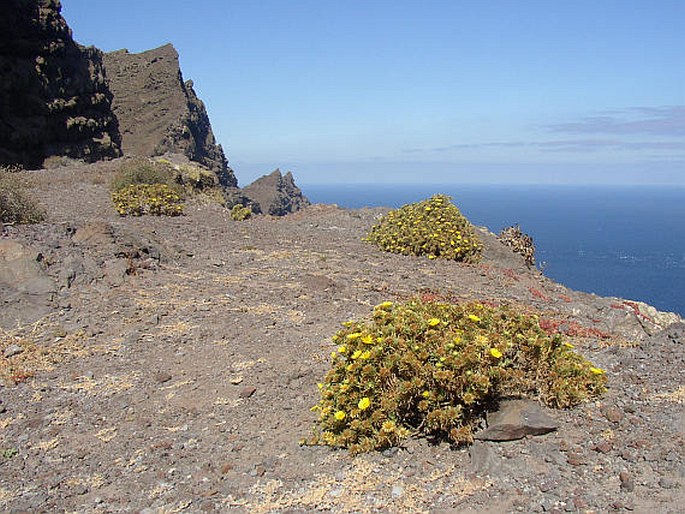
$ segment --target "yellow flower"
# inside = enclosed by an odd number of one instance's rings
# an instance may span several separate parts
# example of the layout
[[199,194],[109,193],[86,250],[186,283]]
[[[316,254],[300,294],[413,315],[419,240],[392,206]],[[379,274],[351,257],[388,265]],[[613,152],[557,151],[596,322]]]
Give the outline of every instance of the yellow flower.
[[345,419],[346,415],[345,411],[339,410],[335,412],[334,416],[336,420],[341,421]]
[[369,359],[371,356],[371,352],[369,351],[364,351],[359,357],[360,359],[365,360]]
[[572,344],[567,342],[565,342],[564,341],[563,346],[571,349],[575,348],[576,347]]
[[385,301],[375,306],[376,309],[381,309],[385,310],[388,309],[393,306],[393,302],[387,301]]
[[351,358],[354,359],[358,359],[362,354],[362,350],[357,350],[352,354]]
[[429,326],[434,327],[440,324],[440,320],[437,318],[432,318],[427,321]]
[[381,428],[382,431],[387,433],[391,433],[392,432],[396,429],[396,425],[394,421],[390,420],[384,422]]
[[430,398],[431,394],[429,391],[423,391],[422,393],[422,397],[427,399]]
[[497,359],[501,358],[503,354],[502,353],[499,349],[495,348],[491,348],[489,351],[490,355]]
[[364,397],[358,401],[358,408],[361,410],[365,410],[369,408],[370,404],[371,403],[369,398],[368,397]]
[[478,322],[481,321],[481,318],[476,315],[472,314],[469,314],[468,317],[468,319],[474,322]]
[[594,367],[590,367],[590,372],[596,375],[600,375],[605,373],[605,369],[604,371],[603,369]]
[[353,341],[359,338],[362,334],[359,332],[354,332],[356,333],[351,333],[346,336],[347,339],[351,341]]
[[361,341],[365,344],[373,344],[374,342],[374,340],[372,336],[368,334],[361,337]]
[[338,352],[342,354],[343,354],[347,352],[347,348],[346,345],[340,345],[338,348]]

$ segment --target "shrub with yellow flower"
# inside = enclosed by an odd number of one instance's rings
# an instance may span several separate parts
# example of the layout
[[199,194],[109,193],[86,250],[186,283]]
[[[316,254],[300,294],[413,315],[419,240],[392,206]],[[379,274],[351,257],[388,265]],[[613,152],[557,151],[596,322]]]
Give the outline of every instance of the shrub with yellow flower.
[[487,406],[502,396],[536,397],[551,407],[569,407],[604,393],[607,378],[605,371],[594,366],[567,344],[560,335],[549,335],[540,327],[538,318],[507,306],[487,306],[480,303],[455,304],[417,299],[394,305],[381,316],[377,307],[369,319],[349,322],[332,339],[347,343],[333,354],[332,366],[320,388],[321,398],[315,410],[320,417],[309,443],[348,448],[353,453],[386,448],[413,434],[444,438],[458,444],[470,442],[472,429],[477,425]]
[[475,232],[474,228],[451,201],[449,196],[438,194],[421,202],[404,205],[399,209],[388,212],[371,230],[365,240],[376,245],[384,251],[408,255],[424,255],[431,259],[438,258],[472,263],[479,261],[482,249],[482,244]]

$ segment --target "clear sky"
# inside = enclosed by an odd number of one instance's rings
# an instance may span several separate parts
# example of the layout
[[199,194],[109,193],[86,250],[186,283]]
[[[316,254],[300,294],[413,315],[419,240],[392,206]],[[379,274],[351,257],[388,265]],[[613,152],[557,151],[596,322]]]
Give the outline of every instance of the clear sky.
[[171,42],[179,52],[184,79],[193,79],[197,93],[207,106],[216,137],[221,143],[242,185],[277,167],[293,171],[299,183],[373,182],[656,183],[685,184],[685,0],[146,0],[62,0],[63,12],[78,42],[108,51],[124,48],[136,53]]

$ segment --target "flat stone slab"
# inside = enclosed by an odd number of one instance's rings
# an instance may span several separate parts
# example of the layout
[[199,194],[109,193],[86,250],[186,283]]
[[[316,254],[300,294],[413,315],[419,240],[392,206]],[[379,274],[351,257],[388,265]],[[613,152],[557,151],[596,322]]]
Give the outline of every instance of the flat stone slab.
[[521,439],[527,436],[543,435],[559,428],[558,422],[549,415],[547,410],[531,400],[519,399],[502,401],[498,410],[487,414],[487,428],[475,434],[474,438],[479,440],[494,441],[508,441]]

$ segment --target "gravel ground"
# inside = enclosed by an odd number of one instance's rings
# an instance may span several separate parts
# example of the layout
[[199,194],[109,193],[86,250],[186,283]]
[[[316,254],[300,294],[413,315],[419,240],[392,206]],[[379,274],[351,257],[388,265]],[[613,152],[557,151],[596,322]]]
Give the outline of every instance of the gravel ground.
[[[486,232],[484,262],[470,266],[383,253],[360,240],[383,209],[347,210],[321,204],[284,218],[261,217],[235,223],[225,211],[213,205],[189,205],[185,216],[174,218],[119,218],[112,209],[106,186],[116,162],[30,173],[34,194],[49,211],[48,223],[5,228],[0,242],[17,242],[39,256],[44,274],[55,288],[37,307],[35,297],[7,296],[3,306],[0,366],[0,510],[4,512],[248,512],[431,512],[682,512],[685,496],[685,388],[683,382],[685,325],[644,305],[571,291],[526,267],[523,261]],[[318,401],[317,385],[327,370],[332,336],[344,320],[368,316],[376,303],[402,300],[421,291],[433,291],[454,297],[521,304],[568,334],[568,340],[609,375],[609,392],[599,401],[551,414],[561,426],[550,434],[509,442],[478,442],[462,449],[411,438],[402,448],[354,457],[326,447],[302,447],[298,441],[309,434],[315,415],[308,409]]]

